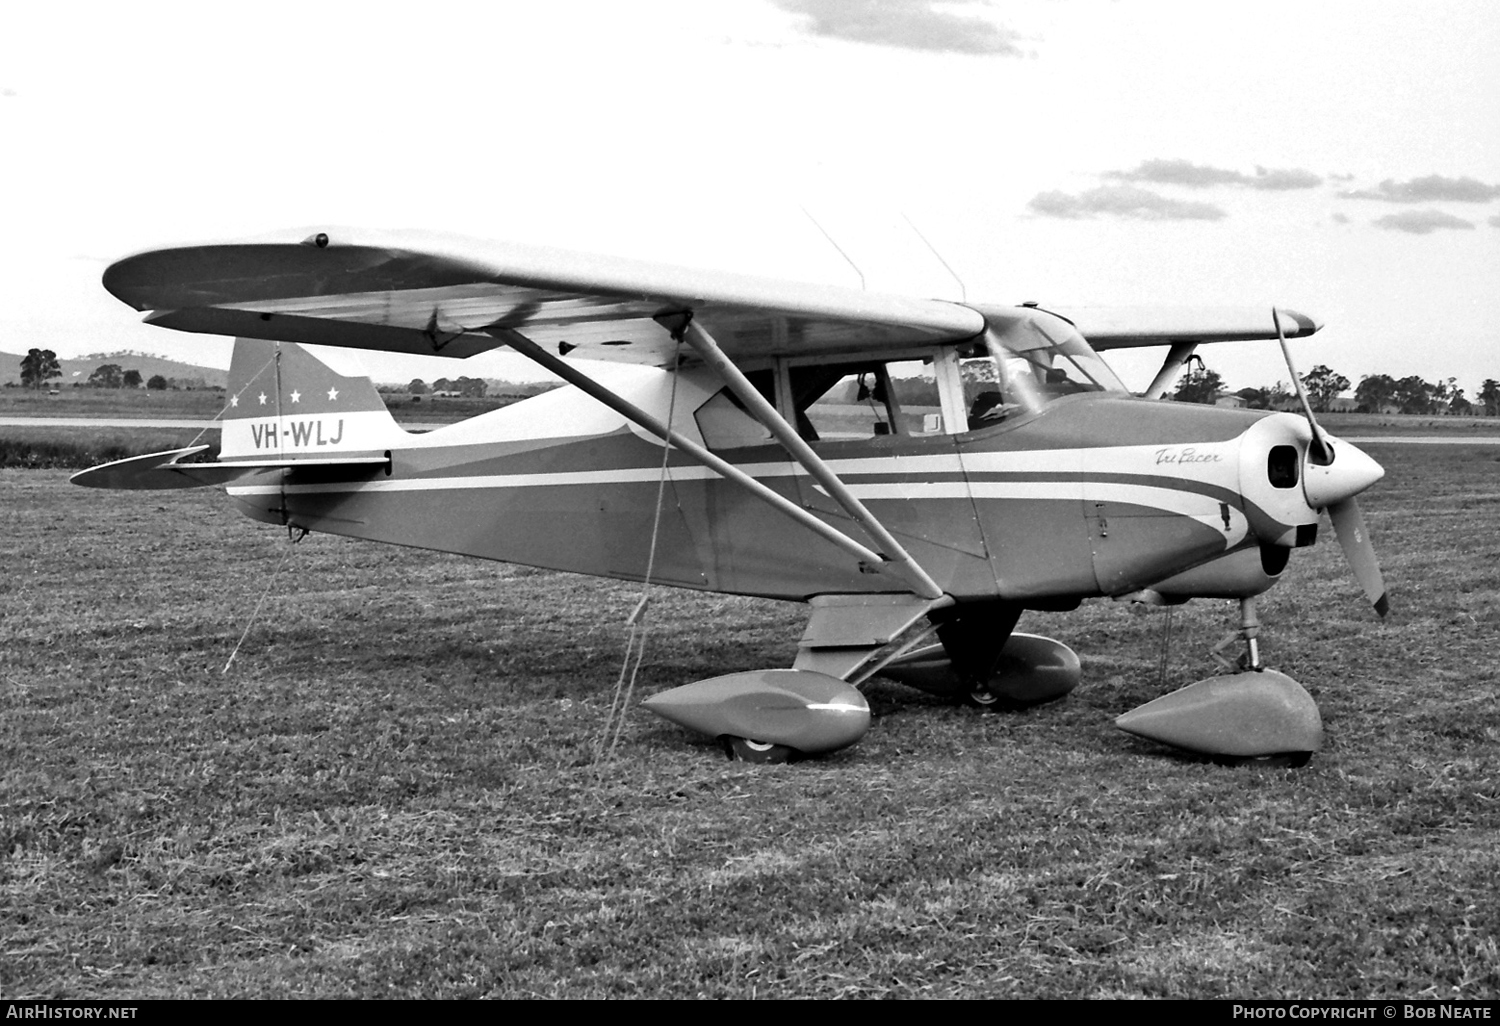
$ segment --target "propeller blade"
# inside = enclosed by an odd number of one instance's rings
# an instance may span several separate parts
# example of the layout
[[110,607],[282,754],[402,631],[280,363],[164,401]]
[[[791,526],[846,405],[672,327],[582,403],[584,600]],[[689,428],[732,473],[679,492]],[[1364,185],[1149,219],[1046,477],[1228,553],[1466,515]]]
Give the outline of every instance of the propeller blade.
[[1274,306],[1272,312],[1273,322],[1281,349],[1291,377],[1292,383],[1303,408],[1312,433],[1312,442],[1309,448],[1309,454],[1318,462],[1326,464],[1332,461],[1332,453],[1315,418],[1301,378],[1296,369],[1285,338],[1278,311]]
[[1379,616],[1385,617],[1389,610],[1388,596],[1383,581],[1377,558],[1356,499],[1352,497],[1327,507],[1337,538],[1361,588]]

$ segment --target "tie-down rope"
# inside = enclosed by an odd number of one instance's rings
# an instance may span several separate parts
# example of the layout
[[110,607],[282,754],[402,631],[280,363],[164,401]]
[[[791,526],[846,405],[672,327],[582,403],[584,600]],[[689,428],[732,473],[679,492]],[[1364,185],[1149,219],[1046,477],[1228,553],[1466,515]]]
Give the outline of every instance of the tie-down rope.
[[[638,674],[643,661],[649,630],[648,608],[669,468],[669,457],[672,447],[670,440],[664,438],[656,501],[646,571],[639,600],[626,620],[628,628],[627,644],[610,709],[604,724],[596,751],[596,763],[612,759],[625,725]],[[678,362],[681,346],[680,338],[673,359],[673,369],[667,420],[668,430],[673,426],[679,373]]]

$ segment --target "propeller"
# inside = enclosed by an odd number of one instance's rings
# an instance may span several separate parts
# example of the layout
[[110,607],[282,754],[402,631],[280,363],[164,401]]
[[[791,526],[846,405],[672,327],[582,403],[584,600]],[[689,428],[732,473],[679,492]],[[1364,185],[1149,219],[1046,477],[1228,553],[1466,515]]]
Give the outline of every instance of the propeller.
[[1383,618],[1389,611],[1389,603],[1378,562],[1356,499],[1350,498],[1327,507],[1337,538],[1359,584],[1378,615]]
[[1304,491],[1312,508],[1327,510],[1336,536],[1357,581],[1378,615],[1385,618],[1389,610],[1389,602],[1376,555],[1355,496],[1379,479],[1384,471],[1373,460],[1348,443],[1339,443],[1344,461],[1336,469],[1334,441],[1323,432],[1316,420],[1302,380],[1296,369],[1283,332],[1279,312],[1272,307],[1273,324],[1295,389],[1304,411],[1312,435],[1304,471]]
[[1294,364],[1282,327],[1278,311],[1274,306],[1271,312],[1277,337],[1295,389],[1312,433],[1312,443],[1309,447],[1309,455],[1321,464],[1327,465],[1332,462],[1333,454],[1316,420],[1300,376]]

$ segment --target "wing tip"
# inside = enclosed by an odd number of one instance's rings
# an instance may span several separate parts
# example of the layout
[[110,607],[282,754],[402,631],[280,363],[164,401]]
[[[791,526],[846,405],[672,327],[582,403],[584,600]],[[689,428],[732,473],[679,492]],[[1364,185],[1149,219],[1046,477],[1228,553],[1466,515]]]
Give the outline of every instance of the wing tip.
[[1294,330],[1286,332],[1287,337],[1299,338],[1311,335],[1322,329],[1323,323],[1315,317],[1289,308],[1277,307],[1276,312],[1283,318],[1290,321],[1295,326]]

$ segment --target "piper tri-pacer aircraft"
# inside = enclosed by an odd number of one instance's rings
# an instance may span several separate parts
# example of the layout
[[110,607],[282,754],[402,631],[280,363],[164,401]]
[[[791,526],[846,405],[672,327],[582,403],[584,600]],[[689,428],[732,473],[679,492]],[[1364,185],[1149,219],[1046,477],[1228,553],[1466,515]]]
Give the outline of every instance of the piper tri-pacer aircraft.
[[[645,705],[671,720],[723,739],[733,756],[768,761],[843,748],[866,732],[870,712],[859,687],[877,673],[979,705],[1024,705],[1062,697],[1080,681],[1079,658],[1061,642],[1013,631],[1025,609],[1064,610],[1097,595],[1167,605],[1198,597],[1239,600],[1240,671],[1209,678],[1120,716],[1119,727],[1159,742],[1220,758],[1305,757],[1321,744],[1319,711],[1302,686],[1260,664],[1255,597],[1275,584],[1293,549],[1313,543],[1325,510],[1368,598],[1385,614],[1384,585],[1354,497],[1383,473],[1362,451],[1321,431],[1304,399],[1305,417],[1157,401],[1202,342],[1309,336],[1319,325],[1292,311],[1073,311],[922,300],[413,233],[330,230],[266,241],[163,249],[122,259],[104,273],[105,288],[160,326],[236,337],[218,462],[191,462],[202,446],[119,461],[76,474],[79,485],[133,489],[222,485],[244,514],[273,524],[588,574],[807,603],[809,621],[792,668],[743,670],[655,695]],[[507,346],[571,385],[425,434],[396,425],[368,379],[338,375],[298,342],[462,359]],[[1130,394],[1096,351],[1144,344],[1170,347],[1161,371],[1143,397]],[[636,365],[601,374],[588,368],[599,359]]]

